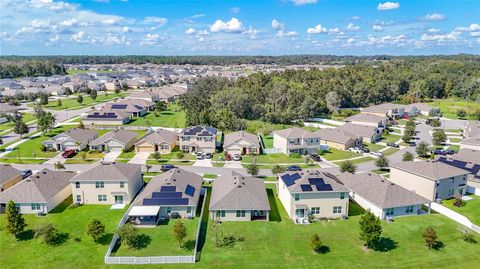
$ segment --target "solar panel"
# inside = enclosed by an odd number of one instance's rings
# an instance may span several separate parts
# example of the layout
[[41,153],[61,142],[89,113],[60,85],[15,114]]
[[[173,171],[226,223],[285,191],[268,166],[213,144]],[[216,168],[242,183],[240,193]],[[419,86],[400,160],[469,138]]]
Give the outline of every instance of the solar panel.
[[113,109],[126,109],[127,105],[123,104],[114,104],[110,107]]
[[281,177],[282,181],[283,180],[287,187],[288,187],[294,184],[295,182],[295,181],[291,179],[290,175],[286,174],[282,176]]
[[295,181],[301,178],[300,174],[296,173],[291,175],[290,174],[290,178]]
[[180,192],[153,192],[151,198],[180,198],[182,197],[182,193]]
[[102,113],[102,114],[98,112],[94,112],[93,114],[87,115],[87,118],[91,118],[104,119],[110,119],[117,118],[117,114],[112,112],[106,113]]
[[188,199],[186,198],[147,198],[143,199],[143,205],[188,205]]
[[315,186],[318,192],[319,191],[331,191],[333,190],[330,184],[325,184],[321,185],[315,185]]
[[311,186],[312,185],[303,185],[302,183],[301,187],[302,191],[307,192],[307,191],[311,191],[313,190]]
[[323,178],[309,178],[308,180],[311,185],[322,185],[326,183],[324,181]]
[[195,188],[192,186],[188,184],[185,190],[185,194],[189,195],[189,196],[193,197],[193,196],[195,192]]
[[160,191],[163,192],[175,192],[176,190],[176,186],[161,186]]

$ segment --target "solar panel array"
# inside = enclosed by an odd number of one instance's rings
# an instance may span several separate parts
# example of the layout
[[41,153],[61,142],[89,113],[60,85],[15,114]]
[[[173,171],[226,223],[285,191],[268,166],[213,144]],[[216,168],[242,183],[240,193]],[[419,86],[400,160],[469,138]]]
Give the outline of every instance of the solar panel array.
[[284,182],[286,185],[288,187],[296,183],[295,182],[295,181],[301,178],[300,174],[296,173],[292,174],[286,174],[282,176],[281,177]]
[[[313,185],[317,191],[332,191],[333,189],[331,185],[330,184],[326,184],[323,178],[308,178],[308,183],[310,184],[301,184],[300,187],[303,192],[309,192],[314,190]],[[281,178],[286,185],[288,187],[294,185],[296,180],[300,179],[301,175],[299,173],[296,173],[292,174],[286,174],[282,176],[281,177]]]
[[195,192],[195,188],[192,186],[188,184],[185,190],[185,194],[189,195],[189,196],[193,197]]
[[213,128],[206,128],[206,129],[201,126],[196,126],[188,128],[183,132],[184,135],[188,135],[207,136],[212,136],[212,134],[216,133],[216,130]]
[[312,189],[311,185],[306,185],[302,184],[301,187],[302,191],[306,192],[307,191],[312,191]]
[[114,104],[110,107],[113,109],[126,109],[127,107],[127,105],[125,104]]
[[470,168],[466,167],[468,163],[463,161],[455,160],[453,160],[451,161],[444,157],[441,157],[437,160],[439,161],[446,164],[462,169],[474,175],[476,175],[479,173],[480,169],[480,164],[476,164],[471,167],[473,168]]
[[[177,192],[176,190],[176,186],[161,186],[160,191],[158,192],[153,192],[151,198],[144,198],[142,204],[145,205],[188,205],[189,199],[187,198],[182,198],[182,192]],[[194,188],[192,187],[193,188],[193,192],[194,192]]]
[[105,119],[113,119],[118,117],[118,115],[116,113],[112,112],[101,113],[99,112],[95,112],[86,116],[88,117],[87,118]]

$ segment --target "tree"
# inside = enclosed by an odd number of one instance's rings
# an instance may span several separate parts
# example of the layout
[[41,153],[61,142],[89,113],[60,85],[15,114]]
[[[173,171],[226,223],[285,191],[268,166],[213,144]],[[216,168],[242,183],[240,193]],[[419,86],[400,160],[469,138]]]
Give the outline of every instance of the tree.
[[[212,230],[214,237],[213,235],[213,240],[215,245],[217,248],[222,246],[223,242],[223,231],[221,230],[220,223],[217,219],[218,217],[219,216],[215,215],[211,225]],[[219,214],[219,212],[216,213]]]
[[389,161],[386,157],[382,155],[383,156],[378,157],[375,162],[375,165],[381,169],[382,170],[383,170],[387,167],[389,166]]
[[48,95],[44,94],[41,94],[39,97],[40,100],[39,101],[40,104],[43,105],[47,105],[48,103]]
[[23,232],[26,226],[25,221],[22,214],[20,212],[20,208],[16,206],[14,202],[10,200],[7,205],[5,211],[5,217],[7,222],[6,227],[5,227],[8,232],[9,233],[15,236],[16,236]]
[[97,91],[96,90],[92,90],[90,93],[90,95],[91,99],[95,101],[97,97]]
[[419,156],[424,158],[428,157],[429,153],[429,147],[428,143],[427,143],[423,141],[419,143],[416,148],[416,152]]
[[337,92],[333,91],[331,91],[327,93],[325,97],[326,104],[328,108],[331,113],[335,112],[339,107],[341,103],[340,97]]
[[275,164],[271,170],[271,171],[273,174],[277,174],[284,173],[285,172],[285,168],[282,167],[277,164],[276,165]]
[[380,219],[373,214],[369,209],[365,214],[363,214],[359,222],[360,228],[360,239],[365,242],[365,247],[369,248],[375,245],[379,240],[382,232],[382,228]]
[[430,126],[434,127],[437,128],[435,127],[440,127],[441,125],[440,119],[436,118],[432,118],[434,119],[431,119],[430,124]]
[[114,94],[119,94],[121,90],[119,87],[115,87],[114,92],[116,93]]
[[340,169],[342,173],[344,172],[355,173],[356,169],[357,169],[355,165],[354,165],[352,161],[348,160],[344,161],[345,162],[340,163]]
[[62,105],[62,100],[61,99],[57,99],[57,107],[61,107]]
[[104,235],[105,231],[105,226],[100,220],[96,219],[92,219],[87,225],[86,230],[86,234],[90,236],[96,242]]
[[316,233],[314,233],[311,238],[310,241],[310,246],[314,252],[318,252],[320,251],[322,246],[322,242],[318,234]]
[[82,95],[78,95],[77,100],[78,103],[81,104],[83,103],[83,96]]
[[461,235],[461,239],[466,242],[469,243],[475,243],[476,241],[474,237],[470,231],[466,227],[462,226],[460,229]]
[[412,153],[407,151],[407,152],[404,153],[402,157],[402,161],[413,161],[414,157]]
[[146,164],[146,169],[148,174],[149,171],[152,167],[152,165]]
[[65,169],[64,163],[63,165],[60,161],[54,163],[54,168],[57,170]]
[[81,129],[85,129],[85,128],[84,124],[82,120],[80,120],[78,125],[77,128]]
[[183,159],[184,157],[184,153],[182,152],[178,152],[177,155],[178,160],[179,159]]
[[34,107],[35,116],[37,120],[41,118],[45,114],[45,110],[44,110],[42,105],[40,104],[35,104]]
[[138,248],[140,241],[139,243],[139,238],[138,229],[131,224],[127,223],[118,229],[118,235],[122,244],[125,244],[128,248],[132,249],[134,248]]
[[85,161],[87,156],[87,153],[84,151],[83,150],[80,154],[81,157],[83,161]]
[[40,131],[44,133],[47,133],[51,131],[55,126],[55,124],[56,116],[54,115],[50,112],[46,112],[42,117],[38,119],[38,121],[37,125]]
[[436,246],[438,242],[437,239],[438,238],[435,229],[432,227],[430,226],[426,228],[426,229],[422,234],[422,236],[424,240],[426,246],[430,249]]
[[467,115],[467,111],[466,113],[465,109],[458,109],[456,113],[458,117],[459,118],[461,119],[466,117]]
[[480,121],[480,109],[476,109],[474,113],[472,115],[473,119],[476,120]]
[[159,152],[155,152],[154,154],[153,152],[153,158],[157,161],[161,158],[161,154]]
[[13,130],[15,133],[20,135],[20,137],[21,139],[23,134],[27,134],[29,132],[29,128],[28,127],[23,120],[24,119],[17,119],[16,121],[15,119]]
[[252,163],[247,165],[247,173],[253,176],[259,175],[258,174],[259,170],[258,165],[254,162]]
[[436,130],[435,130],[432,135],[432,142],[436,145],[440,145],[444,143],[446,141],[447,137],[444,131],[440,129]]
[[45,243],[48,245],[52,246],[60,244],[64,239],[64,237],[62,233],[60,233],[52,223],[48,223],[46,224],[42,224],[38,226],[35,230],[34,238],[42,237]]
[[187,235],[187,231],[186,227],[182,221],[178,220],[173,224],[172,231],[173,236],[178,243],[179,243],[179,247],[182,247],[184,239],[185,239]]
[[402,139],[405,143],[409,143],[412,138],[412,136],[410,136],[406,131],[402,137]]
[[166,106],[165,102],[161,101],[157,101],[159,102],[156,102],[155,107],[156,111],[160,112],[166,110]]

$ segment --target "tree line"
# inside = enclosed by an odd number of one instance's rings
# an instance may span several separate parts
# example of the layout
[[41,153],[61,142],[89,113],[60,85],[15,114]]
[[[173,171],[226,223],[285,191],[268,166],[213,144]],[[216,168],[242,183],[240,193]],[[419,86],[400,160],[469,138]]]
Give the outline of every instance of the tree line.
[[27,77],[44,76],[59,75],[63,75],[67,73],[63,65],[55,63],[51,61],[38,60],[16,61],[6,61],[2,58],[0,61],[0,78],[10,78]]

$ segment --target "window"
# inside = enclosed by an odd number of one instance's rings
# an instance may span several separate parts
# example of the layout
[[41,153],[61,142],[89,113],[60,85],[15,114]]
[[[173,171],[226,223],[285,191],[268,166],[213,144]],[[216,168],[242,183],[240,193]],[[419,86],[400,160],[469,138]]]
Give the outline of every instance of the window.
[[452,177],[450,178],[449,179],[449,183],[454,183],[454,178]]
[[125,182],[121,181],[120,184],[120,188],[124,188],[124,186]]
[[81,202],[81,195],[76,195],[76,202],[79,203]]
[[237,218],[245,217],[246,215],[246,214],[245,210],[237,210],[236,215]]
[[340,194],[340,199],[345,199],[345,193],[343,192],[341,193]]
[[406,209],[406,213],[412,213],[414,209],[414,206],[407,206]]
[[170,214],[171,212],[171,207],[167,207],[167,214]]
[[386,209],[386,216],[389,216],[394,215],[394,208],[390,208]]
[[106,201],[107,201],[107,196],[105,195],[98,195],[98,200],[99,202]]
[[312,207],[311,210],[311,214],[320,214],[320,207]]
[[337,213],[342,213],[342,207],[340,206],[334,206],[333,208],[333,212],[334,214]]
[[191,207],[187,207],[187,213],[191,213]]
[[96,181],[95,184],[96,188],[104,188],[104,182],[100,181]]
[[75,182],[75,187],[76,189],[80,188],[80,182]]
[[41,205],[38,203],[32,203],[31,206],[31,210],[41,210]]
[[221,211],[217,211],[216,214],[217,217],[225,217],[225,211],[223,210],[219,210]]
[[299,194],[295,194],[295,201],[299,201],[300,197],[300,195]]
[[169,149],[169,145],[167,144],[163,144],[159,147],[163,150],[165,150]]

